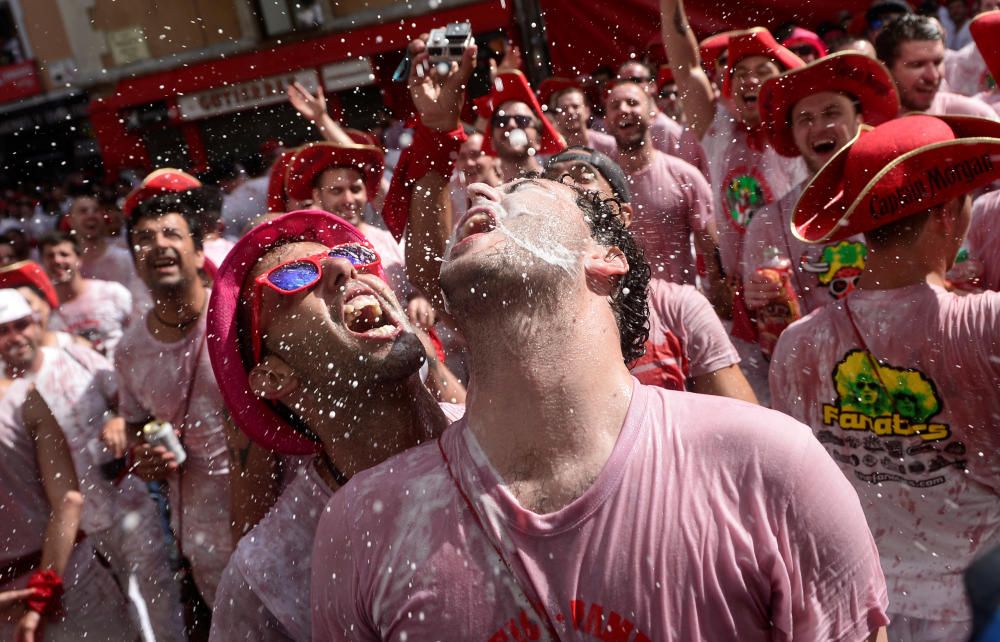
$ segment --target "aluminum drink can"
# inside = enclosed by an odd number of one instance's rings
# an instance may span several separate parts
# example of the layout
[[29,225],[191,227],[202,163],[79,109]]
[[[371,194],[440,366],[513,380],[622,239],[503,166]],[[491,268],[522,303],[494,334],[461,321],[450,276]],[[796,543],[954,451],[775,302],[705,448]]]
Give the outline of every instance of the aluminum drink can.
[[142,431],[144,439],[147,443],[153,446],[164,446],[167,450],[175,455],[175,460],[178,465],[182,465],[186,460],[186,453],[171,423],[157,420],[153,420],[144,425]]

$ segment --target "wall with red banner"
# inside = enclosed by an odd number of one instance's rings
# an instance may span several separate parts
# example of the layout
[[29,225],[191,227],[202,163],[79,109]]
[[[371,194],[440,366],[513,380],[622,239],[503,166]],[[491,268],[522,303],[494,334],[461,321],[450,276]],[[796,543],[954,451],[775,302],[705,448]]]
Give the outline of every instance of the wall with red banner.
[[[611,2],[582,2],[578,0],[540,0],[544,16],[554,75],[569,77],[591,72],[603,65],[614,67],[634,53],[639,57],[653,45],[661,42],[659,0],[615,0]],[[687,3],[686,10],[692,25],[701,38],[723,30],[746,28],[759,25],[772,28],[793,19],[806,28],[814,28],[825,20],[833,20],[845,9],[853,15],[865,12],[871,0],[842,0],[835,3],[825,3],[796,0],[744,0],[740,2],[708,3]]]
[[27,60],[22,62],[8,65],[0,66],[0,104],[10,102],[41,93],[42,87],[34,60]]

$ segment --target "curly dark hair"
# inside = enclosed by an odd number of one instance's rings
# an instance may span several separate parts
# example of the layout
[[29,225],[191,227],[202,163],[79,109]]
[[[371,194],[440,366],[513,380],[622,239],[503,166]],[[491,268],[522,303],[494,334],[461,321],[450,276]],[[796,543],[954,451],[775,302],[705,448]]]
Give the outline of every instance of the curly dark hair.
[[614,198],[605,198],[596,192],[583,190],[573,185],[568,185],[579,194],[576,203],[582,212],[594,239],[603,246],[620,248],[628,263],[630,269],[618,282],[611,297],[611,305],[619,330],[621,351],[626,364],[633,362],[645,353],[645,346],[649,333],[649,315],[647,289],[650,281],[651,270],[642,250],[624,224],[620,214],[620,204]]

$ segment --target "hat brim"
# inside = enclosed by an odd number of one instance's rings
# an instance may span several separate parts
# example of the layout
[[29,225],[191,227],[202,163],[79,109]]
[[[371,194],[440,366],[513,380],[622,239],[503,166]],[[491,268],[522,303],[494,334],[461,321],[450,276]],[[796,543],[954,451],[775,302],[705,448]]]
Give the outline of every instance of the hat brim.
[[362,174],[369,200],[375,199],[384,170],[384,151],[379,147],[357,144],[343,145],[326,142],[316,142],[301,146],[288,163],[285,173],[285,190],[286,196],[299,201],[310,201],[313,197],[313,184],[317,176],[328,169],[344,167],[355,169]]
[[1000,9],[979,14],[969,22],[969,30],[978,48],[991,75],[995,79],[1000,78]]
[[259,398],[250,388],[249,378],[240,349],[239,310],[244,283],[259,259],[276,246],[290,242],[315,242],[329,246],[354,242],[368,243],[363,234],[346,221],[332,214],[316,210],[301,210],[282,215],[254,227],[233,246],[217,272],[208,311],[208,350],[214,372],[223,398],[236,425],[256,443],[275,452],[291,455],[306,455],[318,452],[322,446],[297,430],[278,413],[271,404]]
[[0,288],[15,288],[23,286],[34,287],[41,293],[54,312],[59,306],[59,302],[57,294],[49,278],[41,266],[32,261],[20,261],[0,268]]
[[[791,233],[805,243],[824,243],[837,241],[884,226],[971,192],[990,183],[1000,177],[1000,123],[971,117],[934,116],[950,125],[957,138],[924,146],[901,155],[876,173],[853,199],[845,192],[845,170],[850,149],[867,132],[859,131],[857,136],[834,155],[806,187],[795,206],[791,220]],[[879,185],[901,185],[891,194],[881,193]]]
[[148,199],[163,193],[177,193],[202,187],[202,183],[192,176],[183,171],[170,168],[160,168],[152,172],[144,178],[141,184],[126,197],[122,207],[122,211],[126,219],[130,219],[135,208]]
[[760,114],[772,145],[779,154],[788,157],[799,157],[801,153],[795,142],[789,118],[792,110],[800,100],[820,92],[832,92],[844,94],[857,99],[861,105],[863,122],[874,127],[898,116],[900,104],[893,80],[887,69],[878,61],[862,54],[846,51],[832,54],[798,69],[791,70],[766,82],[762,88],[759,96]]

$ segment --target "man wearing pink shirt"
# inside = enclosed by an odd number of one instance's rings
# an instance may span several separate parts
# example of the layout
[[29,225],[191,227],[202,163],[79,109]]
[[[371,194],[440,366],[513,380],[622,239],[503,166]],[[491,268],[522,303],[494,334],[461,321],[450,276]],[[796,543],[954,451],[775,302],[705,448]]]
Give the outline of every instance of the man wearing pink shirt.
[[617,144],[617,154],[614,158],[629,178],[629,186],[632,196],[633,217],[631,230],[652,266],[653,276],[684,284],[695,284],[697,275],[694,257],[695,251],[705,259],[710,298],[721,296],[722,279],[716,241],[716,226],[712,213],[712,199],[710,187],[700,172],[690,164],[661,152],[653,147],[650,132],[650,122],[653,115],[652,100],[635,82],[617,84],[608,95],[606,125]]
[[[845,145],[852,141],[862,124],[878,125],[897,116],[899,104],[891,76],[880,62],[858,53],[842,51],[768,81],[760,92],[761,114],[772,145],[784,157],[802,157],[813,176]],[[830,244],[806,244],[792,235],[790,225],[792,211],[808,180],[796,186],[782,198],[760,210],[748,226],[743,253],[742,274],[747,306],[757,313],[780,299],[782,287],[756,274],[764,263],[769,249],[775,248],[792,263],[790,281],[798,299],[803,316],[815,309],[844,296],[851,290],[863,270],[866,251],[863,238],[859,235]]]
[[552,122],[565,140],[567,146],[586,146],[597,150],[609,155],[613,155],[616,145],[612,136],[589,128],[591,116],[591,111],[582,88],[576,85],[570,85],[554,92],[548,102],[549,112],[553,115]]
[[[886,621],[884,588],[871,536],[849,484],[802,426],[780,415],[741,402],[668,391],[637,384],[624,365],[640,353],[645,339],[645,292],[649,269],[614,209],[597,196],[558,182],[528,179],[493,188],[476,185],[468,217],[482,217],[482,227],[458,238],[440,271],[440,288],[470,346],[472,376],[466,418],[452,425],[437,442],[418,447],[354,478],[329,504],[316,534],[312,590],[313,633],[316,640],[565,639],[612,633],[632,640],[756,639],[874,640]],[[443,204],[448,196],[442,182],[435,197]]]
[[770,380],[774,406],[809,425],[857,490],[879,550],[888,585],[891,612],[890,639],[930,642],[967,639],[971,617],[963,593],[962,572],[976,556],[1000,544],[1000,458],[996,417],[1000,415],[1000,363],[1000,294],[992,292],[961,296],[945,291],[945,278],[969,228],[971,192],[1000,177],[994,158],[1000,153],[1000,123],[978,119],[914,115],[884,123],[844,147],[804,190],[791,219],[795,235],[809,243],[830,243],[863,232],[868,246],[866,265],[855,292],[792,325],[781,335],[771,365]]
[[886,25],[875,40],[876,50],[879,58],[891,72],[895,81],[903,112],[924,112],[937,115],[959,115],[974,116],[996,120],[996,114],[991,108],[980,101],[939,89],[944,76],[945,47],[940,26],[933,18],[905,13]]
[[[632,373],[641,383],[671,389],[721,395],[756,403],[755,397],[739,367],[740,359],[723,325],[708,301],[694,286],[678,284],[661,278],[652,278],[648,289],[649,333],[644,354],[629,366]],[[633,211],[627,177],[617,164],[601,152],[583,147],[571,147],[547,160],[545,177],[562,182],[569,182],[583,189],[600,193],[603,197],[616,199],[620,204],[620,215],[626,229],[631,225]]]
[[[243,434],[264,449],[306,460],[265,518],[241,540],[220,580],[210,639],[222,641],[310,640],[309,586],[311,546],[320,515],[329,498],[356,473],[441,433],[448,422],[461,414],[459,406],[440,407],[421,381],[422,365],[434,352],[425,350],[385,281],[377,253],[359,231],[338,216],[314,210],[292,212],[257,226],[239,240],[218,273],[209,311],[209,351],[222,394]],[[311,284],[304,293],[288,294],[273,286],[295,277]],[[307,258],[320,255],[318,266]],[[442,367],[435,359],[430,367]]]

